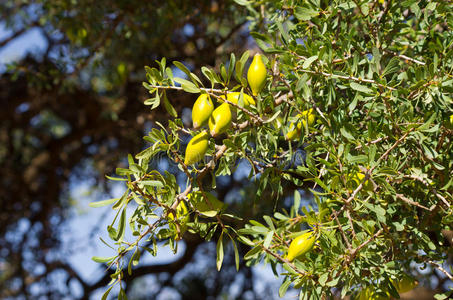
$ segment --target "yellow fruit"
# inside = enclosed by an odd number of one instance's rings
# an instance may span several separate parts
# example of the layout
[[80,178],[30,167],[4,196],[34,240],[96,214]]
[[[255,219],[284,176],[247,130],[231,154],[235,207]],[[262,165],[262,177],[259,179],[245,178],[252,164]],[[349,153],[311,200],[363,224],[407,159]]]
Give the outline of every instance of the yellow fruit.
[[315,121],[315,114],[313,113],[313,109],[309,109],[304,111],[296,116],[297,117],[302,120],[297,122],[297,126],[293,125],[295,124],[293,123],[290,124],[289,132],[285,136],[287,140],[294,140],[300,136],[302,128],[306,128],[306,126],[309,127],[313,125]]
[[193,127],[196,129],[204,125],[208,120],[213,110],[214,110],[214,106],[208,94],[201,94],[197,99],[194,104],[192,110],[192,115]]
[[191,165],[198,162],[203,159],[208,149],[208,145],[209,137],[208,133],[206,131],[202,131],[202,132],[192,138],[189,142],[186,149],[184,163],[187,165]]
[[[180,233],[179,237],[181,237],[187,230],[187,225],[186,225],[189,221],[190,216],[189,216],[187,207],[184,201],[180,201],[180,202],[176,208],[176,219],[178,220],[180,227]],[[169,223],[169,228],[174,231],[176,231],[176,225],[173,223]],[[170,220],[175,220],[174,214],[171,211],[168,215],[168,216]]]
[[304,233],[293,240],[290,245],[288,251],[287,260],[292,261],[297,258],[302,256],[311,250],[315,244],[316,238],[315,234],[311,231]]
[[254,57],[252,62],[248,70],[247,75],[248,83],[251,89],[254,96],[258,95],[258,94],[264,86],[266,78],[266,68],[263,62],[260,54],[256,54]]
[[[233,92],[227,94],[227,100],[237,105],[240,97],[240,92]],[[244,93],[243,94],[244,107],[248,107],[251,105],[256,105],[254,98]]]
[[301,130],[296,127],[292,122],[290,125],[289,131],[286,135],[285,137],[286,139],[291,141],[297,139],[300,135],[301,134]]
[[356,300],[369,300],[369,290],[367,287],[366,289],[362,289],[357,296]]
[[[365,176],[364,174],[360,172],[356,172],[350,176],[350,180],[352,180],[352,184],[350,185],[350,189],[349,189],[351,192],[355,190],[360,184],[364,180]],[[368,191],[373,191],[374,189],[372,182],[369,180],[368,180],[364,183],[363,190]],[[351,181],[348,182],[351,183]]]
[[390,280],[393,285],[398,292],[399,294],[405,293],[415,288],[418,284],[418,282],[413,278],[408,275],[404,275],[399,281]]
[[211,136],[215,137],[216,136],[226,131],[231,125],[232,117],[231,110],[229,104],[225,103],[223,103],[214,110],[211,115],[209,119],[209,128]]
[[302,119],[302,120],[297,123],[298,130],[299,128],[300,130],[303,126],[305,128],[307,123],[307,127],[309,127],[313,125],[315,121],[315,114],[313,113],[313,109],[308,109],[310,110],[306,110],[296,116]]
[[[181,219],[179,218],[183,217],[182,223],[186,223],[187,222],[189,218],[187,206],[186,206],[184,201],[180,201],[178,205],[175,210],[176,210],[176,215],[177,219]],[[171,220],[175,220],[174,214],[171,211],[168,215],[168,216]]]
[[361,290],[356,299],[359,300],[390,300],[390,296],[386,292],[387,296],[383,296],[372,291],[370,287],[368,287],[366,288]]

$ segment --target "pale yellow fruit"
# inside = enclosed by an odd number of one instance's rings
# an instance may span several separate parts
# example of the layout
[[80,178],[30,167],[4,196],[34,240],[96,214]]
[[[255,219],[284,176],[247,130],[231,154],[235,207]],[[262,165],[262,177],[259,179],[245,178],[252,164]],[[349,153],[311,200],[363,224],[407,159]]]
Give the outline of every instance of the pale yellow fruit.
[[286,139],[291,141],[297,139],[301,134],[302,128],[304,128],[309,127],[313,125],[315,121],[315,114],[313,113],[313,109],[309,109],[304,111],[296,116],[301,120],[299,121],[298,121],[296,127],[293,122],[290,125],[289,131],[286,135],[285,137]]
[[297,128],[300,129],[303,127],[305,128],[306,126],[309,127],[313,125],[315,121],[315,114],[313,113],[313,109],[308,109],[310,110],[306,110],[301,113],[297,115],[297,116],[302,120],[297,123]]
[[[187,225],[186,225],[189,221],[190,216],[189,215],[187,207],[184,201],[180,201],[178,205],[175,210],[176,210],[176,219],[178,220],[180,232],[179,230],[179,233],[181,237],[187,230]],[[170,222],[169,227],[172,230],[176,232],[177,228],[175,224]],[[175,217],[173,213],[171,211],[168,215],[169,219],[174,221]]]
[[391,299],[387,291],[387,296],[380,295],[373,291],[372,291],[370,287],[364,288],[366,289],[361,290],[356,299],[359,300],[389,300]]
[[292,122],[290,125],[290,126],[289,130],[285,137],[287,140],[291,141],[295,140],[300,136],[301,132],[301,130],[296,127]]
[[[182,222],[185,223],[187,222],[189,218],[188,211],[186,204],[185,205],[184,201],[180,201],[178,205],[175,210],[176,210],[176,215],[177,219],[181,219],[179,218],[183,217]],[[171,211],[168,215],[168,216],[171,220],[175,220],[174,214]]]
[[194,104],[192,110],[192,115],[193,127],[196,129],[204,125],[208,120],[210,116],[214,109],[214,106],[208,94],[201,94],[197,99]]
[[232,120],[232,115],[231,110],[229,104],[225,103],[223,103],[214,110],[209,119],[209,128],[211,136],[215,137],[220,134],[224,132],[231,126]]
[[202,131],[202,132],[192,138],[189,142],[186,149],[184,163],[187,165],[191,165],[196,163],[203,159],[208,149],[209,140],[209,136],[207,132],[206,131]]
[[254,57],[252,62],[249,68],[247,73],[247,77],[248,83],[251,89],[254,96],[257,96],[264,86],[266,79],[267,71],[260,54],[256,54]]
[[[227,100],[237,105],[240,97],[240,92],[233,92],[227,94]],[[254,98],[244,93],[243,94],[244,107],[248,107],[251,105],[256,105]]]
[[[352,180],[348,182],[353,183],[350,185],[350,189],[349,189],[351,192],[357,188],[360,184],[364,180],[365,176],[364,174],[360,172],[357,172],[350,175],[350,180]],[[374,189],[372,182],[368,179],[369,180],[366,180],[363,186],[363,190],[368,191],[373,191]]]
[[299,258],[301,257],[312,249],[314,245],[316,240],[316,236],[313,232],[309,231],[309,232],[304,233],[294,239],[289,246],[287,258],[289,261],[293,261],[294,259]]
[[396,281],[392,280],[390,280],[393,285],[398,292],[399,294],[405,293],[415,288],[418,284],[418,282],[413,278],[408,275],[405,274],[401,279]]

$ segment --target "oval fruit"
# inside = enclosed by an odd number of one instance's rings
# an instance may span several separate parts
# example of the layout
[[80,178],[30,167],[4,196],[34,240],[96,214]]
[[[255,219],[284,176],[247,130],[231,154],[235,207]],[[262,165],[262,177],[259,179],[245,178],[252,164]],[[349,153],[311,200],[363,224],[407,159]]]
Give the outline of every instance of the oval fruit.
[[211,136],[215,137],[216,136],[224,132],[231,126],[232,116],[230,107],[228,103],[223,103],[213,111],[209,119],[209,128]]
[[300,135],[301,134],[301,130],[297,128],[294,124],[295,123],[291,123],[290,126],[289,130],[285,137],[287,140],[292,141],[297,139]]
[[193,127],[196,129],[204,125],[208,120],[210,116],[214,109],[214,106],[208,94],[201,94],[197,99],[194,104],[192,110],[192,115]]
[[[355,190],[360,184],[364,180],[365,176],[364,174],[360,172],[357,172],[350,176],[350,180],[354,181],[350,189],[351,192]],[[363,190],[372,192],[374,189],[372,182],[370,180],[366,180],[363,187]]]
[[356,299],[359,300],[389,300],[391,299],[389,295],[385,296],[375,293],[377,292],[372,291],[370,287],[368,287],[366,288],[361,290]]
[[[233,92],[227,94],[227,100],[237,105],[240,97],[240,92]],[[243,94],[244,107],[248,107],[251,105],[256,105],[254,98],[244,93]]]
[[266,78],[267,73],[266,68],[263,62],[260,54],[255,54],[255,55],[249,68],[247,73],[247,77],[248,83],[252,91],[252,93],[255,97],[261,91],[264,86]]
[[315,243],[316,239],[316,235],[311,231],[304,233],[294,239],[289,246],[287,258],[289,261],[293,261],[293,260],[302,256],[308,252],[312,249]]
[[[187,225],[186,225],[189,221],[190,216],[189,215],[187,207],[184,201],[180,201],[178,205],[175,210],[176,210],[176,219],[179,221],[180,229],[178,240],[187,230]],[[176,231],[177,229],[175,224],[170,222],[169,227],[172,231]],[[168,215],[169,220],[175,220],[174,214],[171,211]]]
[[313,125],[315,121],[315,113],[314,115],[313,110],[312,108],[304,111],[296,116],[303,120],[299,121],[297,125],[298,129],[300,129],[303,127],[305,128],[307,123],[307,127],[309,127]]
[[315,114],[313,113],[313,109],[309,109],[304,111],[296,116],[300,119],[302,119],[297,122],[297,126],[295,126],[293,122],[290,125],[289,131],[286,135],[285,138],[290,141],[294,140],[300,136],[302,129],[302,128],[309,127],[313,125],[315,121]]
[[415,288],[418,284],[418,282],[413,278],[408,275],[404,275],[399,281],[390,280],[393,285],[398,292],[399,294],[405,293]]
[[189,142],[186,149],[184,163],[187,165],[191,165],[198,162],[203,159],[208,149],[208,145],[209,137],[208,133],[206,131],[202,131],[202,132],[192,138]]
[[[176,215],[177,219],[180,219],[183,215],[184,217],[182,223],[186,223],[187,222],[189,218],[188,211],[187,207],[184,201],[180,201],[178,205],[175,210],[176,210]],[[168,216],[171,220],[175,220],[174,214],[171,211],[168,215]]]

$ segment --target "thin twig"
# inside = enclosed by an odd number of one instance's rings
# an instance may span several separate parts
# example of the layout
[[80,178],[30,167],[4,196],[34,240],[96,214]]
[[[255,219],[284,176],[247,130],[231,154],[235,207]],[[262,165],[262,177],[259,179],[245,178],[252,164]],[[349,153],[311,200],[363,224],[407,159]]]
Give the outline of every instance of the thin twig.
[[386,52],[395,56],[411,62],[413,62],[420,65],[426,65],[426,63],[422,61],[412,58],[402,54],[400,54],[396,52],[390,50],[384,49],[384,52]]
[[433,261],[429,260],[426,262],[432,265],[444,274],[451,280],[453,281],[453,275],[448,272],[439,264]]
[[392,90],[392,91],[396,90],[395,88],[378,83],[374,80],[370,79],[359,78],[357,77],[349,76],[334,74],[321,71],[315,71],[302,69],[298,68],[298,71],[315,75],[321,75],[326,77],[337,78],[341,79],[354,81],[364,83],[369,83],[374,84],[382,88]]

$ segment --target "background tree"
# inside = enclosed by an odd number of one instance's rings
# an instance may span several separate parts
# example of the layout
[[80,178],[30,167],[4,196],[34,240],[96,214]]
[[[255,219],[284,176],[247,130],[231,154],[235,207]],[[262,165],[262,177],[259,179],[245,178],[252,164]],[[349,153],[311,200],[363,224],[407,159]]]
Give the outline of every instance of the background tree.
[[[70,183],[74,181],[91,182],[93,189],[104,189],[108,192],[112,185],[104,181],[104,174],[110,174],[126,154],[137,152],[142,148],[144,130],[154,121],[164,122],[169,116],[161,109],[150,112],[143,105],[147,92],[141,85],[145,77],[144,65],[155,65],[154,60],[166,56],[169,62],[180,59],[198,71],[203,64],[215,67],[223,54],[248,48],[249,38],[245,24],[246,11],[231,1],[175,1],[152,2],[134,1],[84,1],[54,0],[16,1],[0,2],[1,25],[7,30],[0,40],[0,51],[14,47],[14,43],[31,32],[38,32],[45,39],[45,46],[11,63],[0,77],[0,165],[2,169],[0,207],[0,298],[37,299],[41,296],[51,299],[74,297],[71,286],[75,283],[83,290],[82,298],[88,298],[98,288],[104,287],[106,278],[92,278],[87,282],[67,261],[67,253],[61,252],[63,229],[74,200],[70,198]],[[154,266],[140,266],[131,280],[149,274],[161,274],[157,286],[172,287],[175,283],[173,276],[196,259],[200,239],[193,238],[185,255],[173,263]],[[201,279],[207,276],[214,278],[215,287],[206,286],[206,295],[216,296],[224,291],[236,277],[223,273],[214,276],[194,270],[193,274]],[[179,93],[168,93],[178,111],[191,105],[193,97]],[[254,293],[249,269],[244,269],[244,286],[238,293]],[[225,192],[238,183],[235,179],[224,183]]]
[[[109,290],[120,285],[119,298],[125,298],[126,279],[134,273],[133,266],[138,264],[142,253],[156,254],[162,242],[175,250],[181,237],[189,244],[195,234],[203,239],[216,241],[217,269],[221,269],[225,251],[233,250],[238,271],[243,258],[249,266],[262,262],[269,263],[282,282],[279,294],[284,295],[290,285],[299,290],[299,299],[322,299],[351,296],[361,299],[398,298],[401,291],[413,288],[416,278],[425,289],[435,289],[436,299],[446,299],[450,292],[446,292],[453,277],[451,273],[452,149],[452,5],[445,1],[322,1],[297,1],[237,2],[246,7],[253,18],[251,25],[257,32],[252,33],[261,49],[267,54],[266,64],[269,72],[265,89],[250,101],[244,93],[251,94],[244,76],[248,52],[241,56],[231,55],[218,71],[203,67],[204,82],[181,63],[173,62],[183,76],[174,76],[165,59],[159,59],[157,68],[147,68],[147,82],[143,84],[153,96],[144,103],[154,108],[162,104],[174,118],[153,128],[145,138],[149,147],[128,159],[129,168],[117,168],[115,180],[124,181],[127,190],[122,197],[91,204],[97,206],[112,204],[117,213],[108,231],[119,252],[115,257],[93,259],[116,267]],[[169,90],[198,95],[207,93],[221,108],[223,120],[219,120],[215,109],[209,121],[209,142],[206,150],[206,134],[192,125],[172,104],[178,104],[166,95]],[[232,178],[243,163],[250,171],[244,194],[224,193],[219,187],[226,176]],[[307,247],[303,253],[293,251],[291,241],[310,227],[314,236],[306,239],[316,243],[315,248]],[[179,169],[174,173],[152,168],[156,157],[170,160]],[[222,136],[213,124],[223,121],[231,127]],[[311,199],[311,205],[301,205],[301,190]],[[136,238],[131,241],[123,238],[127,227]],[[237,248],[245,245],[251,248],[243,257]],[[254,95],[260,83],[251,84]],[[230,109],[235,117],[231,125],[229,113]],[[241,91],[235,99],[231,91]],[[188,137],[192,139],[183,153]],[[198,159],[186,159],[193,153]],[[192,141],[201,137],[203,144]]]

